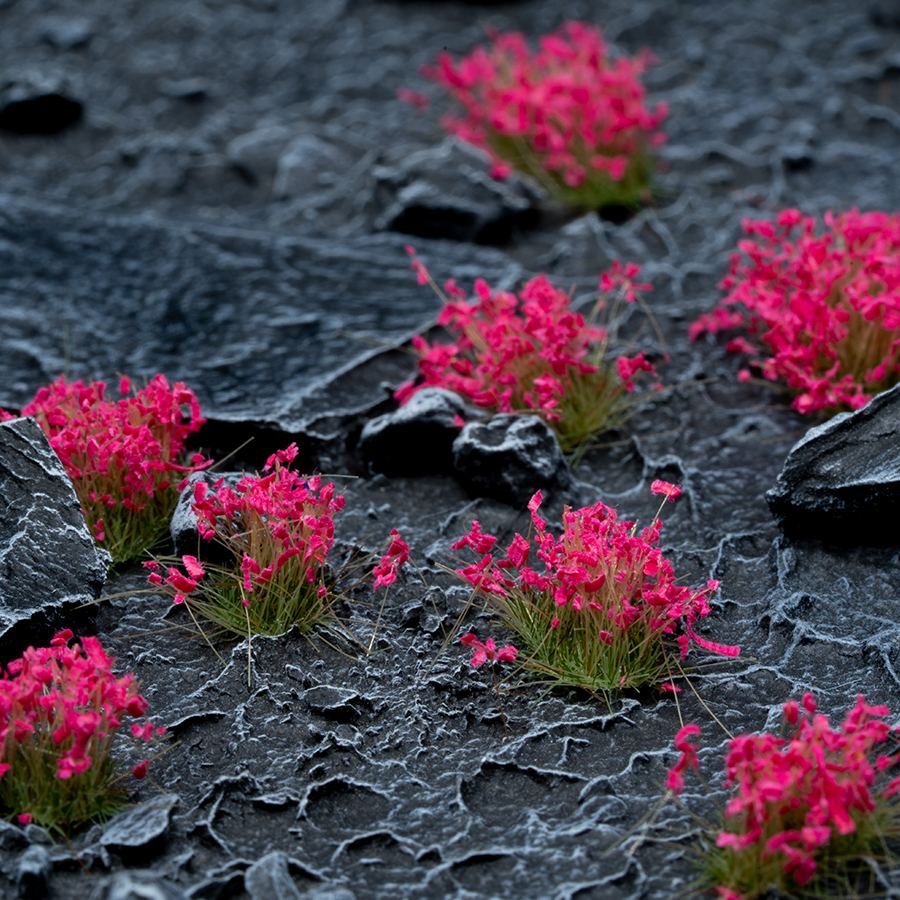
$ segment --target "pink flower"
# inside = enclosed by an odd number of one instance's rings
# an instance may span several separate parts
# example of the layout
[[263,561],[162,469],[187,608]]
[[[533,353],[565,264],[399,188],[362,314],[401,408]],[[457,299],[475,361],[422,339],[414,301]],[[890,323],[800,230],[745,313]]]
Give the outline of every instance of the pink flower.
[[373,569],[375,591],[380,587],[386,587],[395,581],[400,567],[409,561],[410,555],[409,546],[401,537],[397,529],[392,529],[390,533],[391,542],[387,552]]
[[[148,702],[139,694],[133,675],[115,676],[113,662],[97,639],[89,637],[69,646],[73,633],[67,629],[56,634],[48,647],[29,648],[0,674],[0,801],[9,806],[21,824],[27,824],[37,817],[39,824],[65,825],[69,822],[45,822],[36,811],[54,806],[54,797],[47,797],[48,792],[60,791],[56,806],[66,809],[66,795],[78,790],[79,778],[90,771],[91,791],[106,784],[113,794],[117,777],[110,757],[124,719],[144,716]],[[153,725],[133,723],[131,733],[153,733]],[[49,782],[39,775],[50,761],[56,776]],[[71,789],[61,790],[60,781],[71,782]],[[19,812],[24,803],[30,811]]]
[[640,275],[640,266],[630,262],[623,266],[619,261],[615,261],[609,271],[601,274],[598,288],[605,293],[612,293],[616,291],[620,291],[625,300],[630,303],[635,302],[638,298],[638,294],[652,291],[652,284],[645,282],[638,282],[634,280]]
[[[336,493],[334,482],[324,482],[320,476],[303,477],[291,468],[299,453],[295,443],[268,456],[263,474],[247,474],[232,486],[220,479],[211,487],[199,481],[195,483],[192,507],[201,537],[208,542],[214,541],[224,548],[242,605],[246,608],[250,605],[249,597],[267,591],[296,590],[308,585],[321,598],[326,558],[334,543],[334,515],[344,507],[344,498]],[[181,561],[184,572],[174,566],[168,568],[164,583],[173,595],[173,602],[179,604],[196,591],[214,591],[220,578],[218,570],[211,586],[206,581],[206,568],[196,556],[183,555]],[[389,555],[394,562],[392,574],[389,563],[384,575],[390,578],[404,561],[402,550],[405,544],[401,541],[392,544]],[[152,570],[149,581],[159,584],[159,573]]]
[[484,642],[479,641],[475,634],[470,632],[460,637],[460,642],[467,647],[474,648],[471,664],[475,669],[486,663],[503,662],[515,662],[519,652],[512,644],[497,648],[493,638],[489,638]]
[[[563,627],[562,635],[580,644],[596,642],[617,651],[632,628],[642,635],[641,641],[675,642],[685,656],[691,643],[712,653],[734,658],[741,648],[712,641],[695,633],[694,624],[711,614],[710,600],[719,583],[711,579],[701,588],[684,586],[658,546],[662,526],[658,519],[640,532],[632,522],[619,520],[615,509],[601,502],[588,507],[564,510],[562,535],[554,536],[538,513],[542,498],[538,491],[528,504],[534,529],[530,539],[516,533],[503,556],[494,553],[496,537],[484,533],[478,520],[473,521],[469,532],[451,545],[457,549],[469,548],[481,557],[478,561],[455,571],[500,610],[508,610],[510,597],[525,597],[536,621],[545,621],[552,632]],[[659,481],[656,492],[674,496],[678,487]],[[597,655],[607,652],[593,643]]]
[[682,727],[677,733],[674,740],[675,748],[680,754],[678,761],[669,770],[667,778],[667,788],[673,792],[676,796],[680,794],[684,785],[684,772],[691,768],[695,769],[699,767],[697,752],[698,747],[690,742],[690,738],[699,736],[701,731],[698,725],[689,724]]
[[[664,104],[648,106],[641,78],[652,57],[645,53],[633,58],[614,56],[597,27],[570,20],[554,33],[543,36],[534,50],[520,33],[492,33],[489,45],[475,48],[468,56],[456,60],[444,52],[423,72],[445,89],[460,107],[460,114],[444,118],[445,127],[461,139],[483,150],[490,161],[492,177],[506,178],[515,167],[547,184],[563,201],[587,207],[640,201],[647,187],[644,172],[651,163],[651,151],[666,138],[659,129],[668,112]],[[515,154],[505,150],[507,145],[517,147]]]
[[196,557],[191,555],[182,555],[182,563],[190,578],[198,582],[206,575],[205,570]]
[[881,788],[875,781],[897,763],[897,756],[873,756],[879,746],[896,735],[883,720],[891,714],[885,706],[869,706],[861,695],[838,730],[832,728],[827,718],[817,713],[815,699],[807,693],[801,705],[791,699],[784,706],[785,720],[791,732],[787,738],[766,734],[739,735],[731,740],[726,760],[727,783],[734,789],[726,808],[726,828],[717,836],[717,845],[736,855],[747,854],[748,860],[775,856],[787,880],[801,887],[813,880],[819,867],[820,851],[838,837],[856,831],[859,822],[876,813],[879,803],[891,795],[893,780]]
[[658,479],[652,482],[650,490],[653,494],[664,497],[666,501],[676,501],[682,494],[682,490],[680,486]]
[[651,373],[656,372],[653,366],[646,358],[642,351],[633,357],[619,356],[616,362],[619,375],[628,391],[632,391],[634,388],[633,378],[640,372],[645,371]]
[[[404,383],[394,394],[398,402],[405,403],[421,389],[438,386],[458,393],[478,406],[505,412],[526,412],[540,416],[565,440],[568,422],[585,419],[584,395],[601,383],[605,398],[600,408],[614,409],[634,387],[632,379],[639,371],[655,371],[641,352],[632,358],[621,357],[617,362],[622,384],[615,379],[611,361],[605,360],[607,330],[587,322],[582,314],[572,309],[570,293],[555,286],[542,274],[528,281],[517,294],[493,289],[483,280],[475,280],[473,300],[469,302],[454,283],[449,295],[441,295],[444,303],[437,320],[450,336],[450,342],[431,342],[418,335],[411,341],[419,359],[417,380]],[[431,281],[427,273],[417,267],[420,282]],[[602,414],[596,428],[603,428]]]
[[894,385],[900,376],[900,267],[895,263],[900,252],[900,214],[847,212],[824,214],[822,233],[817,234],[817,221],[794,210],[785,210],[773,221],[744,221],[743,226],[748,238],[740,242],[722,287],[728,292],[718,307],[692,324],[689,336],[743,328],[748,336],[731,339],[727,349],[747,355],[749,367],[739,370],[739,381],[750,381],[754,372],[767,380],[784,382],[794,395],[793,407],[802,413],[860,408],[875,394]]
[[[154,498],[176,489],[175,481],[186,473],[205,467],[208,463],[200,457],[186,466],[182,464],[186,441],[204,423],[196,396],[181,382],[170,385],[163,375],[156,375],[144,388],[131,395],[131,381],[123,376],[119,384],[122,400],[107,400],[105,382],[69,382],[64,376],[37,391],[32,401],[22,408],[22,414],[35,417],[70,476],[95,539],[101,543],[116,539],[129,519],[151,513]],[[109,548],[120,561],[145,548],[113,545]]]
[[399,100],[421,110],[427,109],[430,104],[428,97],[418,91],[403,87],[399,87],[396,92],[396,95]]

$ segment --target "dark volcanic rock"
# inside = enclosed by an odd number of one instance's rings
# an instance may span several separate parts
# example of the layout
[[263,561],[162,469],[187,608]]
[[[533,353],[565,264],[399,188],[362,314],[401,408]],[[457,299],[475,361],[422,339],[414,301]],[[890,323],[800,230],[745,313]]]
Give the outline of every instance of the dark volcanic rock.
[[876,397],[865,407],[852,413],[840,414],[821,426],[813,428],[791,449],[776,485],[766,496],[771,508],[785,525],[852,541],[863,536],[896,539],[898,510],[900,506],[900,384]]
[[186,900],[187,895],[168,881],[159,877],[158,873],[147,870],[132,870],[120,872],[107,879],[96,888],[91,896],[91,900]]
[[[108,219],[0,197],[0,346],[0,407],[15,408],[30,399],[36,389],[65,368],[71,377],[103,377],[112,381],[122,371],[138,378],[160,372],[189,384],[198,393],[206,418],[269,425],[293,434],[309,429],[318,417],[359,414],[385,398],[379,380],[357,381],[343,394],[344,408],[336,408],[332,394],[324,404],[318,400],[339,375],[375,358],[422,328],[437,309],[435,298],[411,274],[401,238],[392,236],[345,240],[298,240],[238,230],[164,225],[138,219]],[[448,246],[441,248],[442,271],[466,284],[487,272],[499,283],[508,282],[518,269],[498,251]],[[236,428],[229,452],[245,440],[243,431]]]
[[467,241],[484,244],[503,244],[510,240],[514,233],[532,226],[540,219],[534,196],[521,180],[514,178],[502,181],[491,179],[483,157],[453,140],[447,140],[439,146],[414,153],[396,166],[381,166],[375,170],[376,186],[375,195],[376,207],[380,210],[374,227],[420,237]]
[[52,135],[65,130],[76,124],[82,118],[83,108],[82,101],[74,97],[63,79],[48,75],[34,73],[19,75],[14,79],[0,84],[0,130],[23,135],[29,134]]
[[64,18],[52,17],[41,22],[38,30],[41,40],[57,50],[68,50],[79,49],[87,46],[93,37],[93,27],[90,21],[78,18]]
[[74,489],[62,465],[37,423],[28,417],[0,423],[0,545],[0,638],[16,625],[40,613],[52,617],[72,605],[88,602],[96,598],[105,581],[107,562],[105,553],[98,551],[84,521]]
[[359,451],[371,470],[388,474],[419,474],[427,472],[446,472],[451,468],[453,443],[460,432],[459,419],[467,420],[479,416],[459,395],[441,388],[425,388],[416,393],[404,406],[369,421],[364,427],[359,440]]
[[[218,900],[289,883],[308,898],[482,897],[664,899],[692,890],[698,816],[715,822],[726,802],[721,766],[726,740],[710,713],[735,735],[777,725],[783,701],[813,690],[822,710],[840,719],[856,693],[900,709],[900,581],[896,548],[781,540],[764,498],[802,426],[784,403],[734,379],[733,360],[686,337],[688,323],[715,303],[745,216],[770,216],[783,207],[900,209],[894,35],[842,0],[685,3],[571,0],[512,0],[481,11],[460,2],[52,0],[53,15],[90,18],[96,34],[85,48],[61,54],[36,37],[49,0],[0,0],[0,57],[4,71],[43,70],[57,56],[88,105],[85,124],[50,140],[0,133],[0,406],[20,404],[62,370],[77,378],[164,372],[193,384],[211,420],[197,442],[218,457],[255,438],[228,466],[256,468],[276,441],[298,440],[302,459],[339,476],[361,424],[387,409],[385,390],[411,369],[403,343],[437,313],[438,301],[411,276],[400,235],[361,236],[403,214],[398,197],[416,182],[410,207],[416,231],[478,233],[478,219],[442,221],[440,189],[489,221],[502,210],[481,160],[429,154],[440,172],[421,167],[395,180],[409,158],[439,144],[446,97],[422,116],[394,97],[444,47],[457,56],[483,41],[485,23],[535,39],[569,18],[595,22],[624,54],[649,46],[661,62],[646,73],[649,98],[672,103],[654,201],[620,226],[590,214],[562,226],[548,214],[507,246],[523,268],[482,247],[414,240],[435,276],[469,286],[478,275],[503,288],[545,271],[587,312],[601,271],[614,259],[636,261],[655,285],[653,309],[672,358],[665,380],[673,388],[635,412],[626,442],[611,438],[579,459],[576,485],[546,505],[549,527],[557,530],[561,503],[609,501],[626,517],[646,524],[659,505],[647,489],[655,477],[681,482],[686,496],[664,511],[666,552],[686,586],[720,579],[722,595],[702,634],[744,649],[724,665],[691,650],[694,691],[602,702],[513,675],[494,690],[489,672],[472,669],[456,640],[462,629],[514,640],[448,571],[461,563],[449,546],[474,516],[503,541],[529,523],[525,509],[470,495],[449,476],[349,478],[333,561],[351,563],[337,615],[366,644],[381,607],[359,551],[378,548],[393,526],[411,543],[415,568],[390,587],[372,654],[329,633],[206,644],[184,609],[149,593],[138,565],[114,573],[94,628],[122,671],[134,671],[155,717],[177,735],[154,762],[151,780],[182,799],[151,861],[103,847],[99,825],[52,849],[46,832],[0,824],[0,896],[13,896],[20,842],[42,840],[54,860],[47,896],[99,900]],[[704,726],[704,775],[654,823],[640,824],[659,801],[682,720]],[[341,153],[324,168],[286,150],[300,135],[314,135]],[[161,83],[209,84],[201,104],[161,96]],[[658,343],[631,315],[623,324],[622,343]],[[867,893],[893,897],[900,872],[874,877]],[[284,184],[296,192],[276,197],[273,187],[280,160]],[[389,173],[376,190],[375,165]]]
[[269,125],[264,125],[236,137],[229,142],[226,153],[229,162],[248,180],[255,182],[274,178],[282,152],[294,135],[293,130],[282,124],[274,123]]
[[304,134],[294,138],[279,157],[273,188],[275,198],[302,197],[324,186],[330,186],[334,181],[348,166],[348,161],[339,149],[327,141],[313,134]]
[[879,0],[879,2],[872,3],[869,8],[869,14],[872,21],[876,26],[887,28],[900,29],[900,0]]
[[296,870],[308,887],[310,880],[315,881],[320,879],[281,851],[274,851],[264,856],[248,868],[244,875],[245,888],[252,900],[298,900],[302,897],[310,897],[309,893],[305,890],[301,892],[291,870]]
[[453,443],[453,462],[457,476],[473,492],[498,499],[513,505],[524,505],[538,489],[566,487],[571,481],[571,474],[554,432],[539,417],[504,414],[494,417],[485,423],[468,423]]
[[163,838],[169,830],[171,813],[179,798],[175,795],[167,794],[126,809],[114,816],[105,827],[100,839],[102,846],[121,852],[141,850],[146,851],[148,846]]
[[48,851],[40,845],[32,845],[20,856],[17,868],[17,885],[20,897],[37,899],[47,897],[48,880],[53,866]]

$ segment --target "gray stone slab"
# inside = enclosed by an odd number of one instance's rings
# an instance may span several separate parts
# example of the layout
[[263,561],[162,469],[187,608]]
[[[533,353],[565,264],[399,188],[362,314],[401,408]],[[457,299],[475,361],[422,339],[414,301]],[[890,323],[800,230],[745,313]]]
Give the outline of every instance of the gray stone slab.
[[41,613],[53,615],[76,604],[83,604],[96,598],[104,583],[107,565],[106,553],[97,549],[85,523],[74,489],[60,461],[36,422],[28,417],[0,423],[0,641],[11,628]]

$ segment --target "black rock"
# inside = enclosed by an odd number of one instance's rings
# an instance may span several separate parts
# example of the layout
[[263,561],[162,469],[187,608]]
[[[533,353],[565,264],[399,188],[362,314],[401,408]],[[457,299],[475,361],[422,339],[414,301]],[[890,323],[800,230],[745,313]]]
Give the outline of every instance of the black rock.
[[514,178],[502,181],[490,178],[484,158],[453,140],[448,140],[439,146],[413,153],[396,166],[380,166],[375,171],[376,228],[415,236],[500,245],[509,241],[514,233],[534,226],[539,218],[535,197],[522,181]]
[[466,425],[453,443],[453,461],[457,476],[473,492],[498,499],[516,506],[524,505],[538,489],[562,488],[571,483],[571,474],[554,432],[539,417],[501,414],[484,423],[475,422]]
[[[226,450],[234,450],[246,440],[246,422],[270,426],[295,436],[307,430],[312,419],[357,414],[384,400],[383,375],[348,384],[338,400],[329,389],[335,378],[407,339],[435,312],[435,297],[411,275],[402,237],[390,235],[347,239],[306,239],[192,225],[166,225],[156,221],[67,210],[16,198],[0,198],[0,408],[19,407],[64,364],[70,376],[115,380],[118,372],[140,377],[160,372],[191,385],[200,399],[205,417],[233,429]],[[469,284],[477,274],[490,273],[495,283],[510,283],[520,271],[507,257],[489,248],[441,247],[441,273]],[[25,292],[40,302],[22,303]]]
[[7,852],[11,852],[18,851],[27,846],[29,842],[22,828],[0,819],[0,850]]
[[101,845],[120,852],[139,851],[145,853],[149,846],[162,839],[168,832],[172,808],[178,803],[178,796],[169,794],[160,796],[141,804],[128,808],[114,816],[105,827],[100,838]]
[[92,893],[92,900],[186,900],[187,895],[169,881],[160,878],[158,874],[148,870],[131,870],[117,873],[100,884]]
[[85,523],[74,489],[60,461],[36,422],[29,418],[18,418],[0,424],[0,606],[0,638],[15,626],[40,614],[58,619],[63,611],[77,604],[88,603],[97,597],[105,581],[108,557],[104,551],[98,551]]
[[63,79],[41,74],[24,74],[0,84],[0,130],[25,135],[51,135],[64,131],[79,122],[83,113],[83,103],[74,97]]
[[267,854],[248,868],[244,875],[245,888],[252,900],[298,900],[302,897],[309,897],[308,892],[304,889],[302,893],[291,870],[295,870],[305,883],[304,887],[308,887],[311,880],[316,881],[318,877],[280,851],[274,851]]
[[209,86],[207,82],[198,78],[187,78],[185,79],[165,79],[160,82],[159,87],[160,92],[165,96],[191,103],[197,103],[206,99],[209,94]]
[[873,24],[880,27],[887,28],[900,29],[900,0],[880,0],[869,7],[869,17]]
[[352,702],[359,699],[359,694],[354,691],[340,688],[330,685],[318,685],[306,691],[303,698],[312,711],[331,721],[352,722],[358,719],[361,714],[359,709]]
[[332,183],[350,164],[340,149],[329,142],[313,134],[306,134],[295,137],[279,157],[273,188],[273,197],[283,199],[293,197],[302,197]]
[[867,406],[854,412],[837,415],[825,424],[811,429],[791,450],[775,486],[766,496],[771,509],[784,526],[813,534],[851,540],[891,537],[896,540],[897,512],[900,507],[900,389],[900,384],[874,398]]
[[254,183],[274,179],[282,153],[295,135],[292,129],[284,125],[277,123],[258,127],[231,140],[227,146],[226,155],[229,162],[246,179]]
[[197,519],[192,509],[194,486],[198,481],[204,481],[210,486],[221,479],[228,485],[233,487],[246,473],[240,472],[198,472],[190,476],[187,483],[181,493],[170,522],[170,535],[177,554],[197,554],[199,546],[206,549],[210,546],[201,540],[197,526]]
[[41,23],[39,30],[40,39],[55,49],[62,50],[68,50],[81,49],[89,44],[93,36],[93,26],[88,20],[75,18],[49,18]]
[[359,452],[372,471],[388,474],[415,474],[445,472],[451,470],[453,442],[460,433],[459,419],[467,420],[480,414],[473,410],[459,395],[441,388],[423,388],[404,405],[393,411],[370,420],[364,427],[359,440]]
[[23,898],[46,898],[49,877],[52,870],[52,863],[49,853],[42,845],[31,845],[19,858],[16,870],[16,879],[19,896]]

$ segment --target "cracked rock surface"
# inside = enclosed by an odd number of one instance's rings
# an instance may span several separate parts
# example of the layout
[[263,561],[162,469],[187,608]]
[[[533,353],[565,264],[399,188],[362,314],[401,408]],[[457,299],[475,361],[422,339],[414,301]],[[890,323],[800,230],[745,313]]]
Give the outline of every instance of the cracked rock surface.
[[[822,709],[840,717],[857,692],[900,713],[900,552],[896,543],[834,545],[801,531],[783,535],[764,498],[809,423],[778,392],[735,380],[740,363],[712,340],[690,344],[687,325],[717,300],[743,216],[768,215],[786,206],[896,210],[900,87],[897,80],[897,34],[888,17],[837,0],[762,0],[755,4],[0,0],[0,61],[77,87],[82,120],[53,136],[0,133],[0,406],[19,408],[40,385],[66,370],[75,377],[142,376],[158,370],[196,389],[211,422],[199,439],[221,455],[242,448],[228,469],[259,467],[272,449],[297,439],[305,465],[338,475],[348,505],[338,517],[335,562],[381,549],[391,527],[408,538],[420,572],[409,571],[391,588],[371,654],[333,635],[327,641],[296,634],[216,645],[217,656],[166,598],[149,594],[139,569],[121,569],[108,581],[107,598],[76,626],[81,633],[97,633],[124,670],[134,670],[156,718],[174,735],[134,802],[166,806],[165,829],[132,854],[104,842],[104,825],[74,835],[71,843],[52,844],[43,830],[0,822],[0,894],[16,892],[22,852],[46,874],[51,897],[370,897],[670,898],[693,879],[699,829],[694,814],[715,820],[726,797],[719,773],[726,738],[694,693],[680,695],[680,716],[704,727],[701,760],[712,786],[689,779],[682,798],[631,853],[622,841],[659,799],[681,719],[670,696],[625,696],[610,706],[511,675],[499,697],[453,639],[461,627],[507,640],[449,571],[460,562],[450,546],[475,517],[504,540],[529,526],[524,508],[472,495],[449,474],[370,476],[360,464],[358,437],[368,420],[393,409],[389,390],[414,374],[405,338],[428,324],[438,305],[427,288],[416,286],[396,217],[411,182],[432,201],[456,173],[463,183],[451,196],[475,215],[493,215],[497,196],[478,192],[481,171],[473,164],[457,173],[419,167],[446,145],[436,109],[424,116],[394,99],[398,86],[419,87],[417,69],[443,47],[460,53],[482,39],[485,23],[534,35],[584,17],[630,54],[647,45],[661,61],[646,78],[652,97],[671,106],[656,204],[617,225],[596,216],[567,216],[537,204],[508,231],[463,232],[435,212],[418,213],[434,231],[414,238],[437,282],[452,277],[467,287],[477,275],[497,287],[545,271],[586,311],[601,271],[612,259],[635,260],[655,286],[652,303],[665,346],[631,313],[621,333],[669,364],[659,367],[668,390],[641,404],[623,431],[604,436],[574,466],[569,486],[550,497],[545,516],[557,522],[563,505],[614,504],[623,517],[648,521],[659,505],[648,492],[657,477],[683,484],[684,496],[665,511],[662,541],[686,584],[717,577],[722,590],[703,635],[744,648],[739,660],[690,656],[692,683],[709,709],[733,733],[777,726],[780,703],[810,689]],[[382,598],[357,585],[337,608],[363,646],[369,645]],[[55,625],[33,616],[6,658],[30,641],[47,641]],[[70,557],[48,559],[42,577],[64,585]],[[47,40],[50,19],[84,37]]]

